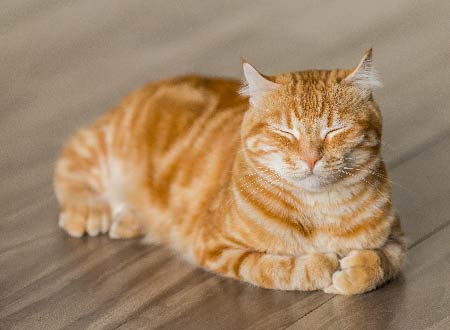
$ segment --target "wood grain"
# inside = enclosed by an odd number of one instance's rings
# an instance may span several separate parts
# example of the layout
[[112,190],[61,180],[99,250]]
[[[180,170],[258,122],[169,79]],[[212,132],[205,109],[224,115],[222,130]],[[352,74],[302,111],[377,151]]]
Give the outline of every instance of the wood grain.
[[[198,1],[131,0],[126,2],[96,1],[8,0],[1,3],[0,23],[0,329],[298,329],[448,329],[450,320],[449,241],[450,203],[450,112],[449,105],[450,73],[448,41],[450,2],[443,0],[430,2],[394,1],[292,1]],[[375,94],[384,114],[385,156],[392,173],[395,202],[410,240],[410,260],[402,278],[370,294],[347,298],[318,293],[286,292],[264,290],[213,275],[193,267],[162,247],[144,246],[137,241],[110,241],[106,237],[70,239],[56,227],[57,207],[51,185],[54,160],[64,139],[78,127],[86,124],[105,111],[129,91],[149,80],[190,72],[241,77],[239,57],[244,56],[264,72],[271,73],[301,69],[353,66],[364,50],[372,45],[375,49],[375,61],[386,87]]]

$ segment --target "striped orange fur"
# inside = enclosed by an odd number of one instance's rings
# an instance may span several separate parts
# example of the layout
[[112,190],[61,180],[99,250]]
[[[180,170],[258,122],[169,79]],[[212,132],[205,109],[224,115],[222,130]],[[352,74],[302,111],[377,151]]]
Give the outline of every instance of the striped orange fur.
[[145,235],[147,240],[168,244],[194,263],[223,275],[243,280],[262,287],[289,290],[323,290],[330,293],[355,294],[371,290],[398,274],[405,256],[405,245],[400,223],[392,207],[389,181],[380,151],[382,121],[380,112],[372,97],[372,89],[380,85],[372,64],[372,54],[369,50],[354,70],[316,70],[288,73],[270,77],[260,74],[248,63],[243,63],[247,84],[243,89],[239,81],[188,76],[151,83],[129,95],[115,108],[89,127],[81,130],[68,141],[56,165],[55,188],[61,207],[59,225],[72,236],[79,237],[86,233],[92,236],[107,232],[111,238],[128,238]]

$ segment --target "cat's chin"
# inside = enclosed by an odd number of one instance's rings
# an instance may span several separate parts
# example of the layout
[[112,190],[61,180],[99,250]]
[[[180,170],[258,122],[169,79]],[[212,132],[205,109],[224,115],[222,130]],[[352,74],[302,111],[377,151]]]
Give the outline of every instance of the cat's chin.
[[332,185],[332,183],[327,181],[320,177],[316,175],[310,175],[300,179],[296,178],[293,183],[299,188],[305,191],[312,192],[320,192],[328,190]]

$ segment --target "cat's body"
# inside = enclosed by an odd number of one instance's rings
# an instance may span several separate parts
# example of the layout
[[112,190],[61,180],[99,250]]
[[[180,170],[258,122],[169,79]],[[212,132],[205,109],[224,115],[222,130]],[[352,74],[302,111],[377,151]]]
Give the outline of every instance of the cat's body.
[[[71,236],[92,235],[108,232],[112,238],[127,238],[145,234],[150,239],[170,245],[192,261],[208,269],[264,287],[292,290],[324,289],[328,292],[348,294],[369,290],[398,274],[404,255],[404,245],[400,225],[391,208],[389,182],[379,151],[381,121],[378,109],[371,98],[363,93],[356,97],[354,87],[334,88],[353,72],[349,70],[311,71],[280,75],[269,80],[254,73],[249,65],[246,74],[249,83],[250,111],[248,98],[238,93],[239,81],[188,76],[150,84],[128,96],[122,103],[91,127],[80,131],[67,144],[57,164],[55,179],[56,192],[62,208],[60,224]],[[342,156],[346,166],[332,175],[321,175],[325,170],[319,161],[330,151],[336,154],[326,162],[338,163],[339,141],[328,152],[319,126],[330,126],[337,118],[335,106],[340,102],[342,107],[366,106],[365,114],[354,121],[355,131],[345,133],[353,151]],[[296,174],[304,172],[303,164],[308,163],[310,174]],[[296,151],[303,165],[297,165]]]

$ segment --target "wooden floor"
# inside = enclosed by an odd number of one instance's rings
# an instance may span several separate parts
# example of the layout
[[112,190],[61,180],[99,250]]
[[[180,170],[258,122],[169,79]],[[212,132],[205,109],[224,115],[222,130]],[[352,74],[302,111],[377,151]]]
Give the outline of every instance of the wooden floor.
[[[0,23],[0,329],[296,329],[450,329],[450,4],[449,0],[433,1],[388,0],[366,1],[273,1],[129,0],[125,1],[89,0],[5,0],[1,2]],[[266,73],[312,68],[351,67],[369,46],[375,46],[375,60],[386,87],[375,94],[384,114],[384,153],[393,178],[395,203],[409,238],[409,259],[402,276],[375,292],[353,297],[332,296],[319,292],[304,293],[264,290],[213,275],[188,265],[165,248],[144,246],[137,241],[110,241],[106,237],[75,239],[67,237],[57,226],[57,206],[51,185],[54,160],[63,141],[78,127],[97,117],[129,91],[149,80],[190,72],[241,77],[240,56],[244,56]]]

